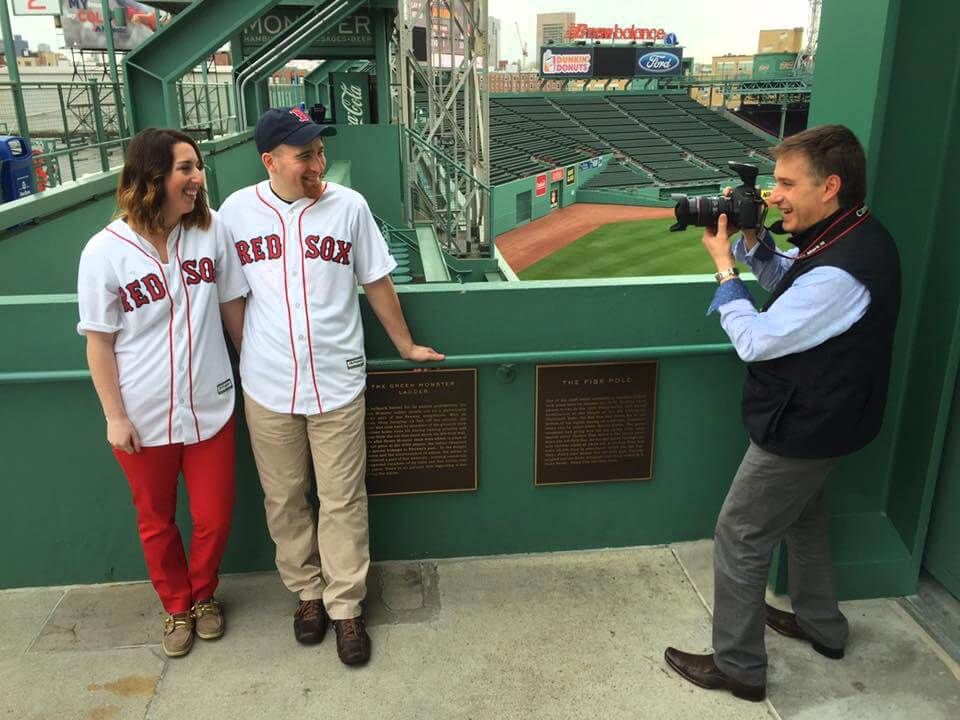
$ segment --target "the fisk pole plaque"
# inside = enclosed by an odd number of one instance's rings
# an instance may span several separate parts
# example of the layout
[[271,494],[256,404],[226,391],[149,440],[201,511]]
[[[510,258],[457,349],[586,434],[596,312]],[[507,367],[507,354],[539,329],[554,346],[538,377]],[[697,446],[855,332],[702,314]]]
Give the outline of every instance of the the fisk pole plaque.
[[608,481],[647,480],[652,478],[652,467],[658,363],[654,361],[537,366],[535,485],[548,485]]
[[368,495],[384,495],[477,490],[477,472],[476,369],[452,369],[417,372],[372,372],[368,374],[366,394],[366,434],[367,454],[366,483]]

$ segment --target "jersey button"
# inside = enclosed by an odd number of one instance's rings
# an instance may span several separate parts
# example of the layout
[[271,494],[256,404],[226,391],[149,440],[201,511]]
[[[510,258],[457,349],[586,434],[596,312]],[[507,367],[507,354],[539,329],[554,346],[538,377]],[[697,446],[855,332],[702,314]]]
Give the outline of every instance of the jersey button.
[[302,336],[302,334],[298,336],[298,339],[302,341],[305,339],[303,334]]

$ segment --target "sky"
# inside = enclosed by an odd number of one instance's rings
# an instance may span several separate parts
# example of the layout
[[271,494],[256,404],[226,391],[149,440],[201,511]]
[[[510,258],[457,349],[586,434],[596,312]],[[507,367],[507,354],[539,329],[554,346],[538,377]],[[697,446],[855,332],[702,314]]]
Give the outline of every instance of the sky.
[[[575,11],[578,21],[594,27],[611,26],[615,23],[662,28],[677,35],[687,57],[693,56],[698,62],[708,62],[712,56],[728,53],[749,54],[756,52],[759,29],[803,27],[807,24],[808,0],[662,0],[656,3],[645,0],[590,0],[584,3],[573,0],[488,0],[488,13],[501,20],[501,59],[513,62],[520,57],[520,46],[515,25],[517,23],[532,59],[535,53],[536,35],[536,14],[541,13]],[[55,48],[61,44],[51,18],[31,18],[12,16],[13,31],[29,41],[31,50],[36,50],[38,43],[46,43]]]
[[662,0],[656,3],[645,0],[589,0],[585,3],[574,0],[488,0],[488,13],[501,21],[500,59],[512,62],[520,58],[520,43],[517,37],[516,22],[532,59],[536,51],[536,17],[538,13],[576,12],[576,22],[595,27],[611,27],[615,24],[662,28],[677,35],[686,57],[694,57],[697,62],[709,62],[712,56],[726,54],[754,54],[757,50],[759,30],[807,27],[809,0]]

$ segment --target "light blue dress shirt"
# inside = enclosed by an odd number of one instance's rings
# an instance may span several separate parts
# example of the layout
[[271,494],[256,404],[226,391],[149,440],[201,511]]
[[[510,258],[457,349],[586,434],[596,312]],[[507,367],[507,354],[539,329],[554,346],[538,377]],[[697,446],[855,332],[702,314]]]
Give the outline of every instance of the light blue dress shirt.
[[[746,362],[763,361],[807,350],[845,332],[864,316],[870,304],[870,293],[864,285],[847,272],[837,267],[821,266],[801,275],[766,312],[757,311],[749,292],[743,282],[736,278],[720,285],[708,310],[708,315],[719,308],[721,325],[730,338],[739,357]],[[748,252],[742,234],[732,248],[736,260],[749,266],[763,289],[772,290],[795,261],[772,253],[773,240],[765,231],[761,231],[760,241]],[[795,248],[785,254],[795,257],[800,250]]]

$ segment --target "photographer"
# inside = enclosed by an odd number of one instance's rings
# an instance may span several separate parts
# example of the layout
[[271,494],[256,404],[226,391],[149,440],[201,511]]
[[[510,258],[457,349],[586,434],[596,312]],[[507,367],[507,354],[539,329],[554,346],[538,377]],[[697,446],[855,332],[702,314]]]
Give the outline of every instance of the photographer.
[[[866,178],[864,151],[849,128],[830,124],[792,135],[774,149],[776,186],[767,202],[781,211],[783,220],[771,229],[790,233],[795,249],[781,255],[766,230],[744,230],[731,249],[729,234],[734,223],[721,214],[715,229],[704,231],[703,243],[716,264],[719,287],[708,312],[719,310],[720,323],[748,368],[742,396],[742,416],[751,440],[716,522],[714,559],[715,587],[712,654],[694,655],[668,647],[664,658],[684,678],[701,687],[727,690],[743,699],[758,701],[765,697],[767,660],[764,643],[764,624],[782,634],[809,642],[817,653],[832,659],[842,659],[848,632],[847,620],[838,608],[830,552],[824,479],[839,458],[866,446],[879,433],[886,399],[894,332],[900,303],[900,260],[892,237],[865,206]],[[772,551],[783,538],[788,550],[789,593],[795,615],[765,605],[764,597]],[[736,261],[746,263],[771,296],[759,311],[737,274]]]

